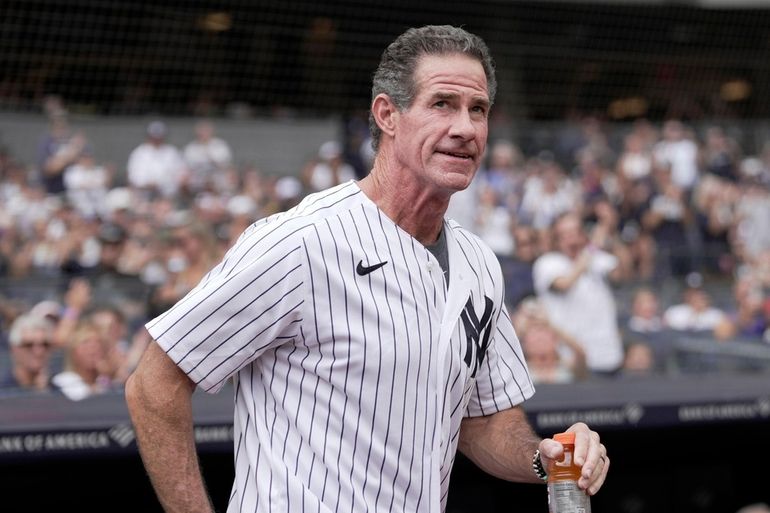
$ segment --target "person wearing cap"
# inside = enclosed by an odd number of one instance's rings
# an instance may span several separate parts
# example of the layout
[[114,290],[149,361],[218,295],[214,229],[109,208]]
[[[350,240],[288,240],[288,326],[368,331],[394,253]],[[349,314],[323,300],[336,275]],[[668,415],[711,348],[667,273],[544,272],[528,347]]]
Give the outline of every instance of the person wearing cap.
[[343,156],[342,147],[337,141],[327,141],[320,146],[318,154],[318,159],[309,163],[304,172],[304,178],[308,188],[313,191],[319,191],[355,179],[356,177],[354,168],[344,160]]
[[111,170],[107,167],[97,162],[90,148],[85,148],[75,163],[64,172],[64,183],[67,200],[82,217],[93,218],[99,215],[104,209],[105,199],[112,181]]
[[149,123],[146,129],[146,140],[131,152],[127,166],[127,178],[129,185],[135,188],[166,197],[171,197],[177,194],[182,188],[187,180],[188,171],[180,151],[173,145],[167,142],[168,128],[164,122],[156,120]]
[[86,148],[87,141],[83,133],[72,131],[65,112],[57,112],[51,116],[49,130],[40,141],[38,149],[38,165],[40,174],[47,193],[52,194],[59,194],[65,191],[64,175],[67,169],[76,163]]
[[215,135],[215,129],[213,123],[207,120],[201,120],[196,123],[194,128],[195,138],[184,147],[183,158],[190,171],[190,185],[193,190],[198,191],[205,190],[213,184],[216,174],[225,170],[232,165],[233,156],[231,148],[226,141]]
[[685,287],[682,293],[682,302],[670,306],[664,311],[663,319],[666,326],[672,330],[698,332],[711,332],[721,324],[726,318],[725,312],[711,304],[711,296],[703,287],[703,277],[698,273],[689,273],[685,280]]
[[48,318],[28,313],[17,317],[11,326],[8,342],[10,347],[11,365],[6,375],[0,377],[0,389],[3,393],[24,391],[43,392],[51,390],[50,373],[50,363],[52,351],[52,344],[53,326]]

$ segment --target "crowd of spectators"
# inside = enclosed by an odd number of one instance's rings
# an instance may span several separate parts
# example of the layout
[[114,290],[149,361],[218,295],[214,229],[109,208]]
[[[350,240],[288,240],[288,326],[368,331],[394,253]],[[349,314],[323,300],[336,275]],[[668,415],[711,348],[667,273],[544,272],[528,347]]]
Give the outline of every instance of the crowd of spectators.
[[[454,196],[448,214],[484,239],[498,255],[506,281],[506,301],[536,381],[558,383],[595,377],[620,378],[668,371],[678,337],[697,335],[706,343],[770,345],[770,152],[749,156],[716,125],[699,135],[680,121],[668,121],[660,127],[642,120],[629,127],[605,127],[589,119],[581,136],[573,140],[567,165],[547,150],[528,155],[512,140],[491,141],[487,162],[469,189]],[[8,147],[0,153],[0,393],[56,390],[75,400],[121,387],[149,341],[142,325],[189,292],[252,222],[295,205],[306,193],[361,176],[359,170],[346,161],[346,147],[336,140],[321,145],[317,156],[291,176],[271,176],[235,161],[239,150],[218,137],[212,121],[193,122],[195,137],[181,149],[168,142],[168,126],[161,120],[152,121],[130,155],[115,155],[113,162],[99,162],[88,136],[71,126],[63,109],[50,110],[50,129],[42,135],[38,162],[19,162]],[[622,145],[614,148],[607,131],[623,129]],[[364,143],[359,160],[372,158]]]
[[[561,382],[568,368],[574,376],[575,361],[587,366],[589,376],[625,377],[667,372],[703,372],[724,369],[770,369],[770,150],[750,156],[716,124],[700,134],[677,119],[658,126],[641,120],[617,133],[618,127],[598,127],[595,120],[585,121],[582,135],[572,140],[572,157],[565,162],[549,150],[528,156],[508,140],[492,142],[488,168],[482,170],[472,192],[459,195],[453,210],[475,212],[464,222],[497,251],[506,278],[507,300],[531,366],[547,352],[552,355],[550,372],[535,371],[535,380]],[[549,325],[553,336],[545,338],[539,325],[534,335],[529,334],[532,300]],[[683,342],[697,339],[707,356],[700,359],[688,343],[689,354],[680,354]],[[766,353],[745,352],[746,344],[767,348]],[[614,148],[610,134],[623,142]],[[725,358],[713,358],[713,353],[723,353]],[[736,363],[741,354],[750,356]]]

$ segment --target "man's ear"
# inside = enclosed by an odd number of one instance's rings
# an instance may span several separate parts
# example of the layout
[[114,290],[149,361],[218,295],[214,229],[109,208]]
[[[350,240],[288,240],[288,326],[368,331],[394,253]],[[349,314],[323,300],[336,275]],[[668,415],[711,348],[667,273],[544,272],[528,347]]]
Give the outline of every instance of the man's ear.
[[399,112],[396,106],[387,94],[381,93],[373,99],[371,110],[373,118],[382,132],[393,138],[397,119]]

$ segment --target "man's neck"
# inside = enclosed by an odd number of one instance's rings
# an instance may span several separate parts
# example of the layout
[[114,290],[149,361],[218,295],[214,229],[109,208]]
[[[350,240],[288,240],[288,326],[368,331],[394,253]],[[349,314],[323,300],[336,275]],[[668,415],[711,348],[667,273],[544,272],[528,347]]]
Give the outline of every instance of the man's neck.
[[409,170],[387,169],[388,163],[384,157],[378,155],[371,173],[358,183],[361,189],[387,216],[425,246],[435,243],[439,235],[443,222],[443,218],[448,206],[450,194],[436,194],[419,185],[414,179],[414,175]]

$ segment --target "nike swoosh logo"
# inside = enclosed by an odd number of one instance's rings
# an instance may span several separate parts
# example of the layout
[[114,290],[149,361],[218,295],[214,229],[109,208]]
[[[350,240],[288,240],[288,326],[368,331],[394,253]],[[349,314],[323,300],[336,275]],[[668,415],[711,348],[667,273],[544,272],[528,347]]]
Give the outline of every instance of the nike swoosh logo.
[[388,263],[388,261],[384,261],[374,265],[370,266],[364,266],[362,260],[360,260],[356,267],[356,271],[358,275],[364,276],[382,267]]

